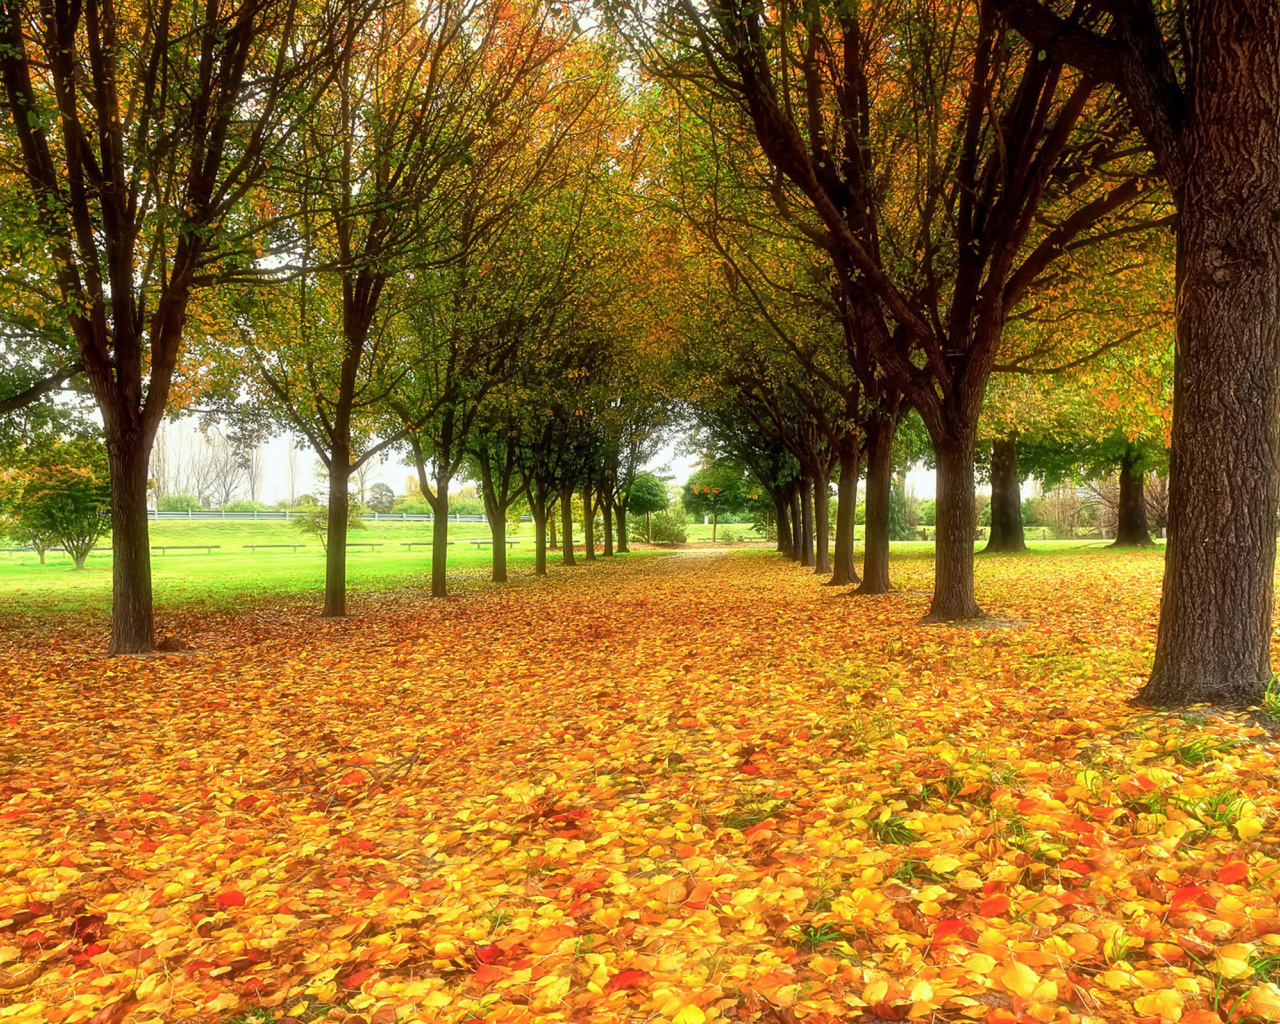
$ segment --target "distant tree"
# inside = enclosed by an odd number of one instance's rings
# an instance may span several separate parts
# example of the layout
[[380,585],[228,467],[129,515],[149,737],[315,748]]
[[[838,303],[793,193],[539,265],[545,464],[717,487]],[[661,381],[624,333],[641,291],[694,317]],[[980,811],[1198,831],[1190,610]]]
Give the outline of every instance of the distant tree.
[[19,534],[41,545],[58,544],[71,556],[77,569],[83,569],[88,555],[100,537],[110,532],[110,487],[103,458],[100,466],[66,463],[33,466],[24,472],[21,491],[9,507],[9,516],[16,525]]
[[665,484],[652,473],[645,471],[637,474],[632,482],[628,492],[628,511],[638,515],[643,514],[646,518],[646,541],[652,543],[652,513],[659,512],[667,508],[669,504],[669,498]]
[[389,486],[381,482],[376,482],[369,488],[367,504],[371,511],[378,513],[388,513],[392,511],[395,499],[394,493]]
[[[327,553],[329,530],[329,511],[327,507],[315,503],[305,508],[302,514],[292,517],[290,521],[297,530],[305,536],[314,536],[319,539],[323,550]],[[362,518],[366,507],[355,503],[349,503],[346,526],[347,530],[367,528]]]
[[745,510],[747,498],[744,475],[740,467],[730,464],[712,464],[691,475],[682,492],[682,503],[685,511],[696,516],[711,516],[713,528],[712,542],[715,542],[719,517],[723,514]]

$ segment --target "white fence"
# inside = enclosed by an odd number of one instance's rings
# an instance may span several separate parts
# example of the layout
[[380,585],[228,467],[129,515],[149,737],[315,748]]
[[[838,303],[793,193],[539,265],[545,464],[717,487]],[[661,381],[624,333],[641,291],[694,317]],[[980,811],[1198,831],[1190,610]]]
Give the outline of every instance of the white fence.
[[[150,508],[147,515],[153,520],[286,520],[295,516],[306,514],[305,510],[235,511],[209,510],[181,511],[159,511]],[[408,521],[431,522],[435,517],[430,513],[382,513],[366,512],[363,517],[367,521]],[[470,514],[451,514],[446,517],[451,522],[483,523],[488,521],[484,515]],[[522,521],[530,521],[530,516],[523,516]]]

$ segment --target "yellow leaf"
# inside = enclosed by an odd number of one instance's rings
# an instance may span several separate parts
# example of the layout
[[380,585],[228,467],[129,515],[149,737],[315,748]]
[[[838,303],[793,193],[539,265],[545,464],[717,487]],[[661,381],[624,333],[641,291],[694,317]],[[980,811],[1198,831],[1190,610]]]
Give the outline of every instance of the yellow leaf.
[[1027,965],[1017,962],[1012,962],[1004,971],[1001,979],[1009,991],[1025,999],[1030,997],[1039,980],[1037,974]]
[[1183,1008],[1181,996],[1176,991],[1167,989],[1160,992],[1154,992],[1140,997],[1134,1001],[1134,1009],[1139,1013],[1158,1017],[1164,1020],[1178,1021],[1181,1017]]
[[706,1015],[702,1009],[694,1005],[690,1004],[681,1009],[673,1018],[673,1024],[703,1024],[706,1020]]

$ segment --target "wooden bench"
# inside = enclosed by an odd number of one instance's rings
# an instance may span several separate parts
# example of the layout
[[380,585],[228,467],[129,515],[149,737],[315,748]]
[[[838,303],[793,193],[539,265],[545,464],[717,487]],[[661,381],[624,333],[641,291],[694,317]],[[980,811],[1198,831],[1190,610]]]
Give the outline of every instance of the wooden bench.
[[415,546],[431,546],[433,542],[431,541],[416,541],[414,542],[400,542],[401,546],[404,546],[411,552]]
[[[478,539],[474,539],[466,542],[478,548],[493,544],[492,540]],[[519,540],[508,540],[504,542],[509,547],[519,543]]]
[[365,547],[369,548],[372,552],[376,552],[376,549],[382,546],[382,542],[347,542],[346,547],[351,548]]
[[246,544],[242,546],[249,549],[253,554],[259,549],[267,549],[290,548],[295,554],[298,549],[305,548],[307,544]]
[[210,555],[213,549],[220,549],[221,545],[152,545],[152,550],[159,550],[162,555],[166,554],[167,550],[176,550],[180,551],[189,550],[206,550]]

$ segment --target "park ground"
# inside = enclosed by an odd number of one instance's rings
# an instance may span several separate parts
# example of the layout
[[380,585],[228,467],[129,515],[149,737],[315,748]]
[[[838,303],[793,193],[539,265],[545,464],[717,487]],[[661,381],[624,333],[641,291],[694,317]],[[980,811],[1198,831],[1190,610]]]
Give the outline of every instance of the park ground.
[[1160,551],[1118,554],[1083,544],[978,560],[978,596],[996,618],[977,627],[921,626],[933,572],[927,546],[894,551],[895,594],[856,598],[764,550],[626,556],[496,587],[462,566],[456,598],[431,603],[403,574],[357,578],[351,618],[318,621],[314,592],[239,576],[239,600],[228,601],[233,556],[187,555],[189,592],[167,578],[160,625],[176,653],[106,660],[99,593],[31,583],[0,615],[0,1021],[113,1024],[225,1024],[280,1020],[673,1022],[1034,1021],[1262,1021],[1280,1016],[1280,881],[1276,747],[1249,715],[1153,712],[1128,705],[1152,658],[1162,562]]

